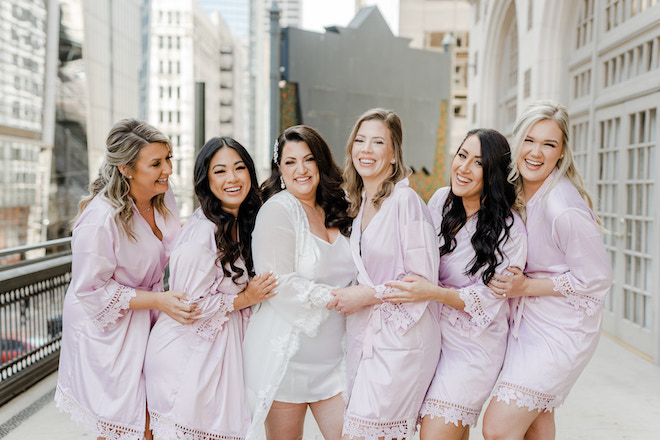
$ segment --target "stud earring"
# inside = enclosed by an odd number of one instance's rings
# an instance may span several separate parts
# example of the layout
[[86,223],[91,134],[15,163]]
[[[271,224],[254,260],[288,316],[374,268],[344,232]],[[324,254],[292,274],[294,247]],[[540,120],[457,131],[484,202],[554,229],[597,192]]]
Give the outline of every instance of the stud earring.
[[133,177],[134,176],[130,175],[129,174],[128,179],[133,179]]
[[281,189],[286,189],[286,186],[282,176],[280,176],[280,185]]

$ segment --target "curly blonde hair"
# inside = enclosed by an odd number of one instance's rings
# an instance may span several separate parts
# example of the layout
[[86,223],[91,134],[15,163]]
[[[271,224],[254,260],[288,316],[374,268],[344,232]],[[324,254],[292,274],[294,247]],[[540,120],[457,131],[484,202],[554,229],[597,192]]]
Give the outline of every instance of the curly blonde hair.
[[344,172],[344,186],[350,206],[348,212],[351,217],[355,217],[360,209],[364,184],[353,163],[352,156],[352,150],[355,139],[362,123],[371,120],[377,120],[382,122],[389,128],[391,135],[391,141],[395,157],[395,162],[392,166],[392,173],[385,180],[372,199],[374,205],[377,209],[385,198],[391,195],[397,182],[402,180],[410,175],[411,171],[404,163],[403,158],[402,143],[403,139],[401,122],[399,118],[393,111],[380,108],[375,108],[367,111],[361,115],[354,126],[347,142]]
[[[142,148],[152,143],[160,143],[166,145],[171,155],[172,147],[169,138],[153,126],[137,119],[123,119],[116,123],[109,132],[106,142],[106,148],[103,161],[99,169],[99,175],[89,186],[89,194],[81,199],[78,208],[78,214],[72,222],[74,224],[93,198],[100,194],[105,196],[114,209],[114,219],[120,229],[132,239],[136,238],[130,226],[134,213],[132,208],[134,200],[129,194],[130,186],[128,179],[121,172],[119,167],[126,166],[129,170],[135,166]],[[152,198],[152,207],[166,217],[171,214],[164,201],[165,194],[159,194]]]
[[[576,166],[569,143],[569,135],[570,119],[566,107],[554,101],[545,99],[534,102],[528,106],[515,122],[513,132],[513,146],[511,156],[511,165],[508,180],[514,185],[516,192],[516,200],[513,206],[526,221],[526,204],[522,196],[523,184],[521,175],[517,165],[523,143],[533,125],[544,120],[550,120],[555,122],[562,132],[562,156],[557,163],[557,172],[550,188],[557,184],[562,177],[566,177],[574,186],[593,212],[593,201]],[[600,219],[594,214],[600,224]]]

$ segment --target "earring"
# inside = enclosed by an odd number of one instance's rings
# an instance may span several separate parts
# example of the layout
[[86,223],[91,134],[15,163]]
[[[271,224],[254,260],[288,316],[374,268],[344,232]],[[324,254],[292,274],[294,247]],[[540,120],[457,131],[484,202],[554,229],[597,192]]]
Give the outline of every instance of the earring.
[[564,155],[563,153],[560,157],[560,159],[563,159]]
[[396,160],[394,159],[392,159],[391,163],[393,166],[396,162]]
[[133,177],[134,176],[130,175],[129,174],[128,179],[133,179]]
[[286,186],[282,176],[280,176],[280,185],[281,189],[286,189]]

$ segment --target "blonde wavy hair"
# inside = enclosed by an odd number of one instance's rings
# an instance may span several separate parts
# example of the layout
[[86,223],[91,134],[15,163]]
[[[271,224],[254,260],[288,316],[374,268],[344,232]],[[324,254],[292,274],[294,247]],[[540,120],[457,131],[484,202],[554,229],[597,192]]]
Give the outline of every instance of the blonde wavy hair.
[[[171,155],[172,147],[169,138],[156,128],[145,122],[135,119],[123,119],[116,123],[109,132],[106,142],[106,148],[103,161],[100,167],[98,176],[89,186],[89,194],[79,201],[77,217],[71,222],[74,224],[91,201],[98,195],[104,196],[114,209],[114,218],[121,231],[133,240],[137,239],[131,228],[131,221],[134,214],[132,207],[134,200],[129,194],[130,188],[129,180],[121,173],[119,167],[126,165],[130,171],[135,166],[142,148],[152,143],[161,143],[166,145]],[[165,194],[160,194],[152,198],[152,206],[166,217],[171,214],[164,201]]]
[[[514,207],[526,222],[526,213],[525,202],[522,196],[523,182],[517,164],[524,141],[533,125],[544,120],[550,120],[556,122],[562,133],[562,153],[563,157],[559,159],[556,166],[557,172],[549,188],[554,187],[562,177],[566,177],[574,186],[593,212],[593,202],[576,167],[569,142],[570,119],[566,107],[554,101],[545,99],[535,102],[526,108],[524,112],[520,115],[514,125],[513,134],[513,145],[510,171],[507,179],[514,185],[516,193],[516,199]],[[594,214],[600,225],[600,219]]]
[[380,108],[375,108],[367,111],[361,115],[354,126],[347,142],[344,172],[344,186],[349,202],[349,208],[348,212],[351,217],[357,216],[361,205],[364,184],[353,163],[352,156],[352,150],[355,139],[362,123],[371,120],[377,120],[382,122],[390,129],[392,146],[394,150],[395,162],[392,166],[392,173],[385,180],[372,199],[374,205],[377,209],[385,198],[391,195],[397,182],[402,180],[411,174],[411,170],[405,166],[403,159],[402,144],[403,139],[401,122],[399,118],[393,111]]

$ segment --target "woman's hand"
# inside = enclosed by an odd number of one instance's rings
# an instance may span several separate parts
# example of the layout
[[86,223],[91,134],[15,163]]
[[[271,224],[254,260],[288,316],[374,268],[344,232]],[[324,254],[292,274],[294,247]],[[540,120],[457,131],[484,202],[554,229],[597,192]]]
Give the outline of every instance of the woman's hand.
[[347,316],[357,312],[367,306],[380,303],[381,301],[375,297],[375,291],[372,287],[364,285],[357,285],[339,289],[337,289],[332,291],[333,298],[328,302],[327,307],[330,310],[334,308],[339,312]]
[[249,307],[249,306],[260,303],[271,298],[277,294],[276,288],[278,284],[278,277],[271,272],[264,274],[258,274],[251,280],[243,291],[238,296],[244,296],[244,301],[241,308]]
[[182,324],[189,324],[195,321],[197,316],[202,312],[197,310],[198,306],[197,304],[185,302],[190,300],[188,295],[179,291],[169,291],[158,294],[158,309],[169,316],[176,321]]
[[396,304],[401,303],[423,301],[431,300],[432,301],[439,301],[438,296],[439,286],[435,285],[424,278],[417,275],[407,275],[400,281],[391,281],[384,284],[394,289],[384,294],[384,300]]
[[501,274],[496,273],[491,280],[488,286],[495,295],[502,298],[511,298],[528,295],[528,283],[529,279],[524,275],[523,270],[517,267],[507,267],[505,271]]

